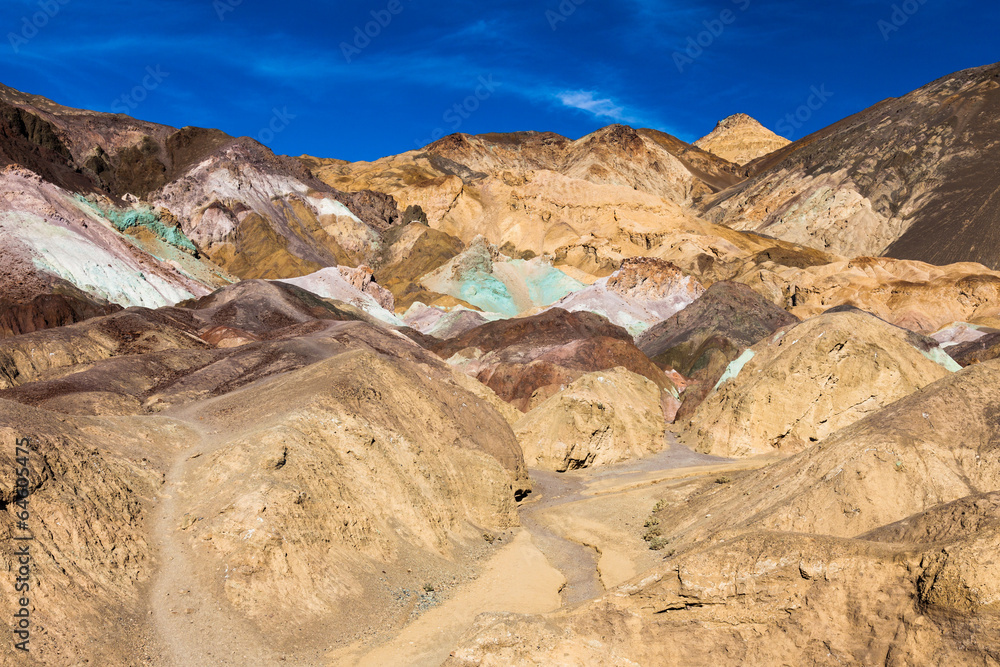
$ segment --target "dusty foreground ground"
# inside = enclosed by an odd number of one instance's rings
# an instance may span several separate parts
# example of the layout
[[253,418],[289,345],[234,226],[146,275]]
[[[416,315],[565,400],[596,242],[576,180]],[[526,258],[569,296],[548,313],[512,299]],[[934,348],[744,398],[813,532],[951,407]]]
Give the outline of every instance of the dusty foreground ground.
[[659,500],[666,497],[682,498],[724,474],[766,466],[770,459],[730,460],[698,454],[674,442],[673,434],[667,434],[670,447],[656,455],[625,464],[560,473],[532,469],[533,493],[519,508],[523,527],[515,531],[510,542],[484,565],[481,576],[455,589],[448,598],[413,621],[392,639],[375,645],[360,642],[328,654],[329,665],[437,667],[447,660],[457,642],[474,626],[477,614],[487,612],[544,613],[593,599],[663,561],[663,552],[651,550],[644,538],[645,523]]

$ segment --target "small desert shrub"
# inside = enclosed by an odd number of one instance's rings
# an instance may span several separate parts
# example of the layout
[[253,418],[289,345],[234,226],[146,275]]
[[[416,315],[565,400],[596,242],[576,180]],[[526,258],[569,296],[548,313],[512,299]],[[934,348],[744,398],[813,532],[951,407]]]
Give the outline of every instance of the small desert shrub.
[[[671,540],[661,537],[656,537],[649,541],[649,548],[654,551],[659,551],[664,550]],[[677,550],[671,550],[664,555],[668,556],[672,556]]]
[[715,481],[716,484],[723,485],[728,484],[732,481],[730,477],[726,476],[718,477]]

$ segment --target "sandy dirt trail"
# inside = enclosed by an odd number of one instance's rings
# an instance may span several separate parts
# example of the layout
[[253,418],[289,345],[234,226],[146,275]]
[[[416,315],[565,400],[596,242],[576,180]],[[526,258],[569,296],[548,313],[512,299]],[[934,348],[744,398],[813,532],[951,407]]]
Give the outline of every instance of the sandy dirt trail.
[[672,492],[684,494],[710,476],[767,465],[770,459],[730,460],[698,454],[680,445],[668,433],[665,451],[642,460],[614,466],[565,473],[531,470],[534,491],[519,509],[524,530],[486,564],[481,576],[405,627],[391,640],[375,647],[358,644],[329,654],[327,665],[370,667],[436,667],[444,661],[460,637],[473,625],[477,613],[489,612],[541,613],[594,598],[658,563],[664,555],[650,550],[643,540],[643,523],[659,498]]
[[570,605],[603,595],[607,589],[652,566],[660,558],[642,539],[642,526],[663,490],[661,485],[681,486],[718,470],[729,469],[738,462],[697,454],[676,443],[672,434],[667,434],[667,447],[660,453],[640,460],[617,465],[561,473],[539,470],[531,471],[535,492],[521,507],[521,523],[529,530],[541,550],[554,566],[562,572],[568,583],[562,594],[564,605]]
[[552,567],[533,543],[531,534],[522,529],[512,541],[491,558],[478,578],[464,586],[441,605],[429,610],[408,625],[391,640],[373,649],[360,643],[328,655],[328,664],[367,667],[405,666],[410,667],[439,667],[479,613],[490,612],[544,613],[561,607],[559,591],[566,582],[561,573]]
[[158,637],[165,650],[164,662],[179,667],[191,665],[260,665],[277,663],[279,658],[268,651],[254,639],[259,635],[220,605],[211,594],[213,582],[209,581],[212,573],[199,566],[186,543],[182,528],[187,502],[197,491],[187,479],[186,466],[193,456],[203,455],[212,449],[211,438],[195,425],[186,423],[187,436],[175,456],[162,488],[154,526],[154,538],[160,564],[151,591],[151,607]]
[[190,475],[189,466],[194,459],[210,454],[227,441],[199,419],[197,414],[204,404],[190,408],[163,412],[164,416],[172,418],[183,433],[162,487],[154,521],[152,539],[157,551],[158,568],[150,590],[150,608],[162,654],[161,664],[177,667],[236,665],[242,667],[277,665],[323,665],[321,653],[291,655],[277,652],[263,642],[259,630],[231,608],[222,591],[222,573],[200,558],[191,547],[184,531],[186,518],[190,520],[189,509],[198,498],[199,482]]

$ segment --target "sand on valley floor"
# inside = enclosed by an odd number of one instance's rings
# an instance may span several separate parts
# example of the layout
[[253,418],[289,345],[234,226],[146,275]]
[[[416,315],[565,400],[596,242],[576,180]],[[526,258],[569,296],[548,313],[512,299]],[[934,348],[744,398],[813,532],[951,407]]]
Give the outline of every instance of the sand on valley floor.
[[761,467],[773,461],[773,456],[746,460],[730,460],[698,454],[680,445],[667,433],[668,447],[659,454],[623,464],[561,473],[531,470],[535,490],[519,509],[523,527],[506,546],[483,565],[482,575],[455,591],[448,599],[418,617],[387,642],[375,645],[359,642],[328,654],[329,665],[369,667],[435,667],[443,662],[462,635],[472,626],[478,614],[488,612],[543,613],[595,598],[662,561],[662,553],[650,550],[643,538],[643,525],[657,501],[665,496],[685,497],[700,485],[724,473]]

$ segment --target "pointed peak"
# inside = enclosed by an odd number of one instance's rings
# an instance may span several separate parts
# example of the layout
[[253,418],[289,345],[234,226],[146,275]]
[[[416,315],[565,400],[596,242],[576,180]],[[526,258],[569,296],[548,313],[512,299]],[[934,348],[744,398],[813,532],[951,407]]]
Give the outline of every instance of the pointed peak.
[[718,122],[713,132],[695,142],[695,146],[741,166],[781,148],[790,143],[788,139],[783,138],[768,129],[751,116],[743,113],[736,113]]
[[744,113],[736,113],[718,122],[715,129],[723,129],[742,126],[751,126],[766,129],[761,123],[752,117]]

